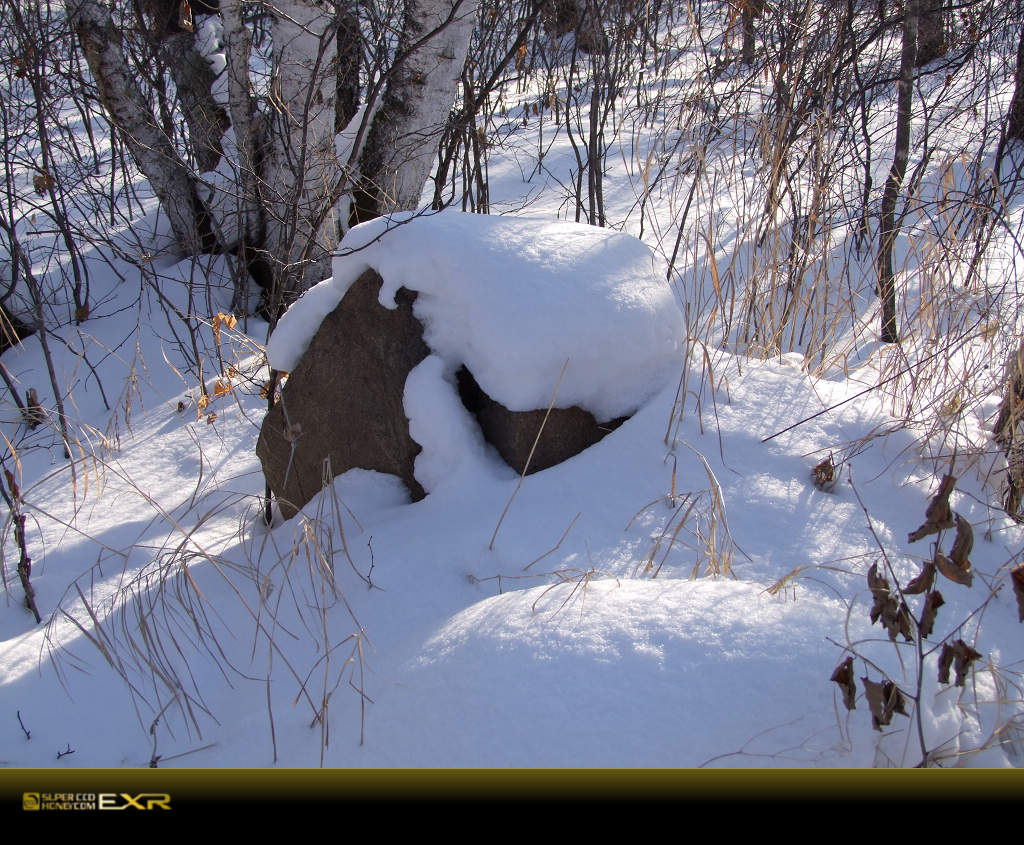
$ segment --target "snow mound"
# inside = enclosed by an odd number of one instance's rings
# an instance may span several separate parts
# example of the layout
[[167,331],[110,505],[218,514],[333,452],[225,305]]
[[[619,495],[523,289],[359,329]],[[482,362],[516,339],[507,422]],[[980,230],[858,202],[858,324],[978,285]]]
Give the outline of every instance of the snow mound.
[[628,235],[586,225],[538,219],[443,212],[417,216],[408,213],[377,219],[351,229],[334,260],[334,276],[311,289],[285,314],[266,349],[271,367],[286,371],[294,369],[324,317],[334,309],[352,283],[370,267],[383,277],[380,304],[393,309],[395,293],[402,286],[419,293],[413,311],[425,327],[425,341],[450,370],[464,363],[487,394],[514,412],[547,407],[565,366],[555,405],[562,408],[578,405],[604,420],[632,413],[667,382],[681,364],[682,315],[656,255],[645,244]]
[[[828,728],[834,712],[832,689],[820,680],[832,671],[835,655],[821,647],[821,632],[841,626],[846,612],[841,602],[816,592],[797,602],[766,595],[762,586],[729,581],[646,581],[596,579],[586,583],[583,574],[576,583],[514,591],[483,600],[452,616],[427,639],[396,680],[402,688],[416,691],[416,699],[387,701],[388,725],[407,725],[409,756],[401,764],[552,766],[697,766],[750,743],[750,713],[763,717],[764,748],[789,748],[789,754],[754,758],[760,766],[818,763],[818,753],[808,738]],[[724,756],[724,765],[750,765],[740,756]],[[560,742],[552,744],[546,731],[557,730]],[[763,749],[756,743],[746,749],[754,754]]]

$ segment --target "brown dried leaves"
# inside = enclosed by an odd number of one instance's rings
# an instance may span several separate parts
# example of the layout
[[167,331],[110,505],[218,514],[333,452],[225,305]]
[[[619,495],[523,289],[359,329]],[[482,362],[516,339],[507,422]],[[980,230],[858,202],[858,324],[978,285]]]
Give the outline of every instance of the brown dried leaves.
[[215,341],[219,346],[220,340],[221,327],[225,326],[229,329],[234,329],[237,324],[237,318],[232,314],[220,312],[213,317],[212,326]]
[[893,682],[887,681],[880,683],[872,681],[865,677],[861,678],[872,715],[873,729],[881,731],[882,726],[890,725],[893,714],[898,713],[905,716],[909,716],[905,708],[906,700],[903,694]]
[[937,550],[935,556],[935,564],[940,572],[948,579],[964,586],[970,587],[973,582],[969,555],[973,548],[973,530],[971,524],[964,518],[958,514],[954,514],[956,518],[957,532],[948,558]]
[[940,592],[936,590],[928,593],[926,597],[922,614],[919,626],[919,633],[922,638],[926,638],[932,633],[938,609],[945,603],[943,598]]
[[902,635],[907,642],[914,641],[913,628],[913,620],[905,602],[897,600],[890,589],[889,582],[878,574],[878,565],[876,561],[869,571],[867,579],[874,600],[870,615],[871,624],[875,624],[880,618],[889,635],[891,641],[895,641],[897,634]]
[[33,175],[33,187],[36,194],[41,196],[46,194],[56,186],[56,182],[52,176],[44,170]]
[[928,505],[925,512],[925,523],[909,535],[908,542],[914,542],[928,535],[937,533],[941,530],[954,527],[952,511],[949,502],[949,497],[957,481],[956,477],[946,474],[941,480],[939,489]]
[[1011,580],[1018,607],[1019,622],[1024,622],[1024,563],[1012,569],[1010,573]]
[[838,665],[831,676],[830,680],[838,684],[843,694],[843,702],[847,710],[855,709],[855,704],[856,688],[853,669],[853,658],[849,657]]
[[949,673],[951,665],[955,668],[956,675],[955,686],[964,686],[967,672],[973,662],[983,656],[960,639],[952,645],[947,643],[943,647],[939,660],[939,671],[938,678],[940,683],[949,684]]
[[831,452],[825,459],[812,468],[812,480],[816,487],[826,492],[834,492],[837,482],[837,473]]
[[47,420],[45,409],[42,408],[35,388],[29,387],[26,393],[26,402],[25,406],[22,410],[22,417],[30,429],[34,429]]
[[916,594],[930,590],[936,568],[946,578],[969,588],[973,582],[969,557],[974,545],[973,529],[969,521],[951,509],[949,498],[957,479],[951,475],[944,475],[936,494],[932,498],[925,512],[926,522],[908,536],[908,541],[913,542],[946,529],[956,527],[956,534],[948,558],[937,547],[933,563],[927,564],[921,574],[910,583],[904,593]]
[[909,582],[903,590],[904,595],[915,595],[928,592],[932,588],[934,581],[936,569],[934,562],[927,562],[924,568],[920,574]]

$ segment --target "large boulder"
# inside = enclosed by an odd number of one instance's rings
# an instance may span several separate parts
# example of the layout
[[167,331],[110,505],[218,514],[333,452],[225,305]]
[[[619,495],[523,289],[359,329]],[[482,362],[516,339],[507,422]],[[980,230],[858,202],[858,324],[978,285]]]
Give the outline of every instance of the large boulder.
[[[334,477],[356,467],[399,476],[415,501],[426,493],[414,476],[414,461],[421,448],[411,437],[403,403],[404,385],[411,370],[431,352],[423,339],[423,327],[411,310],[417,294],[401,287],[395,297],[397,307],[391,311],[379,303],[382,279],[373,269],[365,271],[321,324],[295,371],[290,374],[277,404],[265,417],[257,443],[257,454],[283,515],[290,518]],[[464,365],[457,372],[458,391],[464,407],[478,420],[485,441],[493,445],[504,461],[519,473],[532,473],[555,466],[588,448],[627,420],[625,416],[600,424],[591,413],[577,407],[512,411],[487,395]]]
[[416,294],[401,287],[395,298],[398,307],[390,310],[378,303],[382,279],[374,270],[366,270],[349,289],[340,303],[324,320],[295,370],[290,374],[277,404],[265,417],[256,447],[268,484],[278,500],[283,516],[290,517],[324,487],[326,459],[332,477],[357,467],[397,475],[405,483],[414,499],[424,498],[424,491],[413,475],[414,461],[421,448],[411,439],[403,405],[404,384],[410,371],[430,353],[423,339],[423,327],[411,311]]
[[415,501],[460,473],[465,460],[488,460],[479,442],[485,439],[516,472],[543,470],[570,458],[602,438],[656,394],[679,370],[683,329],[681,313],[658,258],[643,243],[623,233],[561,221],[449,213],[384,217],[350,229],[334,261],[334,277],[309,290],[283,317],[266,347],[271,367],[290,372],[278,406],[266,416],[257,448],[270,487],[288,517],[318,493],[328,478],[359,467],[399,476]]

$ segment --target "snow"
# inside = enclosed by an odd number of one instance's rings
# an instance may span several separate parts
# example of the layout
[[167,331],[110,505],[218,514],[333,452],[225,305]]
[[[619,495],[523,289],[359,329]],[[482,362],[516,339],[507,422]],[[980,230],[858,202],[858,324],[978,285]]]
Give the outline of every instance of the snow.
[[212,15],[197,15],[196,20],[196,27],[195,49],[209,62],[216,78],[211,92],[218,105],[227,110],[229,106],[228,85],[225,71],[227,64],[224,49],[223,26],[219,17]]
[[459,399],[453,378],[447,373],[443,360],[435,355],[429,355],[410,372],[405,388],[404,406],[409,422],[411,438],[423,448],[415,459],[414,476],[427,492],[435,492],[446,479],[465,473],[487,472],[488,465],[493,468],[495,475],[501,474],[502,462],[490,453],[478,426]]
[[[253,316],[215,341],[210,322],[232,302],[232,256],[181,262],[152,248],[162,233],[144,184],[120,255],[89,251],[90,319],[50,332],[54,377],[64,395],[75,460],[67,462],[54,424],[28,429],[5,391],[0,409],[3,468],[18,483],[41,625],[25,609],[11,519],[3,535],[4,601],[0,609],[0,767],[176,767],[696,766],[822,767],[913,766],[920,762],[919,729],[937,765],[1009,767],[1024,761],[1023,647],[1009,569],[1021,563],[1024,531],[998,508],[999,459],[983,424],[997,409],[990,395],[958,430],[958,483],[950,504],[974,525],[973,588],[942,582],[944,602],[918,678],[917,645],[891,641],[871,620],[866,571],[876,562],[905,584],[933,553],[932,539],[908,543],[954,451],[921,435],[905,393],[933,401],[920,370],[863,393],[920,351],[880,349],[870,335],[870,304],[836,334],[834,348],[847,344],[849,368],[814,369],[811,352],[787,351],[748,358],[693,338],[712,297],[687,296],[685,321],[676,290],[710,291],[708,255],[727,267],[744,222],[730,204],[693,210],[717,241],[676,264],[672,288],[664,282],[680,205],[655,192],[639,225],[629,161],[610,161],[605,196],[614,230],[566,222],[564,186],[577,161],[565,136],[544,138],[542,168],[535,121],[522,131],[515,115],[488,165],[493,209],[517,212],[487,217],[452,212],[397,216],[353,228],[343,242],[331,280],[313,288],[287,313],[266,348],[272,367],[291,371],[320,323],[366,267],[380,271],[386,307],[402,284],[419,292],[415,307],[433,351],[409,374],[404,399],[412,437],[422,446],[414,471],[429,495],[414,504],[399,478],[356,468],[341,476],[288,522],[262,523],[264,480],[253,449],[266,406],[265,324]],[[633,413],[623,425],[570,461],[521,479],[497,457],[457,398],[453,372],[464,362],[487,392],[513,409],[547,407],[566,361],[556,405],[580,404],[602,417]],[[3,364],[21,389],[34,386],[52,419],[54,400],[38,335],[3,352]],[[920,701],[875,732],[859,679],[866,675],[920,693]],[[938,643],[962,638],[982,653],[965,688],[937,682]],[[1019,277],[1020,252],[1011,256],[965,311],[1002,308],[1003,285]],[[856,653],[857,708],[847,712],[830,674],[850,653]],[[831,454],[838,470],[832,493],[815,486],[810,468]],[[1006,225],[1020,240],[1020,193],[1007,199]],[[998,370],[1014,332],[981,350]],[[642,162],[658,145],[638,131],[636,162]],[[55,303],[67,286],[56,274],[42,280]],[[21,234],[32,250],[44,242],[26,223]],[[942,355],[956,367],[970,355]]]
[[639,240],[622,233],[564,221],[445,212],[441,214],[399,215],[375,220],[353,228],[344,238],[334,262],[334,277],[313,288],[285,314],[267,347],[270,364],[279,370],[292,371],[322,320],[338,303],[350,285],[369,267],[377,271],[384,281],[379,301],[387,307],[395,307],[394,294],[403,286],[419,293],[413,311],[424,325],[426,342],[452,372],[464,363],[487,394],[515,412],[548,407],[557,386],[556,407],[580,406],[604,421],[633,412],[679,370],[681,359],[682,316],[656,255]]

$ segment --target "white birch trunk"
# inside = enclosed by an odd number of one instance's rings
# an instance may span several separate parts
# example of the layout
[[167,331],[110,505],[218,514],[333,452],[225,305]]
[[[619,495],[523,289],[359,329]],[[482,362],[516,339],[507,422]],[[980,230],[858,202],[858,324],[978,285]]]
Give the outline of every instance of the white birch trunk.
[[242,17],[241,0],[220,0],[219,10],[221,15],[227,68],[229,111],[235,138],[240,195],[239,199],[240,223],[238,229],[243,246],[257,242],[259,238],[259,209],[256,190],[257,176],[257,164],[255,156],[256,142],[253,117],[254,107],[250,92],[249,72],[250,38]]
[[321,279],[330,253],[337,244],[337,222],[331,215],[324,219],[323,204],[331,202],[331,188],[339,165],[334,151],[335,101],[337,81],[336,44],[337,28],[333,2],[310,0],[280,0],[275,7],[272,33],[274,70],[272,93],[272,153],[262,189],[266,212],[266,246],[284,292],[298,292]]
[[435,156],[439,136],[453,105],[475,22],[478,0],[408,0],[399,54],[406,55],[389,84],[382,107],[375,120],[361,168],[363,177],[375,183],[379,211],[383,213],[417,208]]
[[214,244],[208,215],[198,196],[193,178],[154,118],[128,66],[122,47],[120,33],[113,23],[109,10],[94,0],[68,0],[67,7],[70,21],[80,37],[89,66],[104,105],[113,123],[121,132],[136,163],[147,178],[168,218],[177,241],[187,252],[197,252]]

